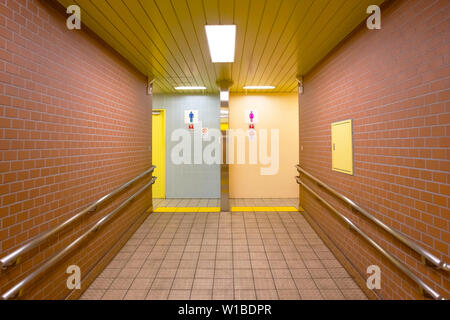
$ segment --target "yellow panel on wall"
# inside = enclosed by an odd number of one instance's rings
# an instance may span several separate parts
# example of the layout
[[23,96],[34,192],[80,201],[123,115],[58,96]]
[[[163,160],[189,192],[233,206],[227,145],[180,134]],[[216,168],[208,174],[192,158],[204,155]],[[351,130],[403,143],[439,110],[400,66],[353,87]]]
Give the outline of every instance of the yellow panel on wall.
[[332,170],[351,175],[353,175],[353,153],[352,124],[352,120],[347,120],[343,121],[337,122],[331,124],[332,140]]
[[152,157],[153,163],[156,167],[153,174],[157,177],[156,183],[152,186],[152,192],[153,198],[165,198],[165,110],[152,110],[155,111],[152,116]]

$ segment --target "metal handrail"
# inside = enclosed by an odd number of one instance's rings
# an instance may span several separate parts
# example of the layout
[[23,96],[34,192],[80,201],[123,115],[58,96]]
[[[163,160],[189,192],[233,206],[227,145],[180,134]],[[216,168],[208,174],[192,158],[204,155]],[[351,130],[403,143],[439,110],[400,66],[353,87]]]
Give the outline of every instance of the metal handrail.
[[407,238],[407,236],[396,230],[391,228],[381,221],[372,215],[353,201],[348,198],[335,190],[328,185],[312,175],[306,171],[298,165],[296,167],[298,172],[302,173],[326,189],[338,198],[342,200],[376,224],[390,234],[395,238],[414,251],[419,254],[422,258],[423,262],[427,261],[437,268],[448,272],[450,271],[450,265],[444,261],[440,259],[421,247],[411,240]]
[[324,199],[310,188],[303,182],[301,181],[299,177],[296,177],[297,183],[301,185],[313,195],[321,201],[342,220],[352,229],[360,235],[381,253],[385,257],[413,281],[418,285],[423,296],[425,291],[430,297],[436,300],[446,300],[440,294],[430,287],[405,266],[404,264],[395,257],[389,253],[379,245],[365,233],[360,229],[349,219],[343,215],[336,209]]
[[2,295],[2,299],[5,300],[11,299],[22,295],[25,288],[41,275],[52,267],[74,249],[78,247],[89,236],[97,231],[105,224],[109,221],[119,212],[156,181],[156,177],[152,177],[152,180],[135,193],[111,212],[99,220],[88,230],[62,250],[53,256],[34,271]]
[[152,167],[136,177],[96,201],[56,227],[37,236],[24,245],[4,257],[0,259],[0,267],[4,270],[13,265],[20,263],[20,257],[41,244],[52,236],[58,233],[88,213],[96,211],[98,207],[104,204],[109,200],[127,188],[131,185],[154,171],[156,167],[152,165]]

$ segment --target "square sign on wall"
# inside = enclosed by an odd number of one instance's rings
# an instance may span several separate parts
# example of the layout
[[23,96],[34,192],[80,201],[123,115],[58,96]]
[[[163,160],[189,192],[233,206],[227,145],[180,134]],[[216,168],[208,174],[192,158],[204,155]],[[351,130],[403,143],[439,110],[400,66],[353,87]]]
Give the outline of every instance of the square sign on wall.
[[254,124],[258,123],[258,119],[259,119],[257,110],[251,109],[245,111],[245,123],[250,124]]
[[185,110],[185,124],[197,124],[199,121],[198,114],[198,110]]

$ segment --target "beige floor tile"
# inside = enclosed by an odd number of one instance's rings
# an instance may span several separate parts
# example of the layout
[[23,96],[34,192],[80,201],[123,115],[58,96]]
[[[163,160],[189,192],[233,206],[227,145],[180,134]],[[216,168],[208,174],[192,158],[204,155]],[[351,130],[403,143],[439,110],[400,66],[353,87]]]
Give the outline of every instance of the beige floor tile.
[[211,300],[212,298],[212,289],[193,289],[191,292],[191,300]]
[[152,284],[151,290],[159,290],[170,289],[172,285],[174,279],[172,278],[155,278]]
[[305,266],[299,265],[296,264],[302,264],[297,261],[303,261],[301,255],[297,252],[286,252],[285,251],[284,256],[287,262],[292,261],[296,261],[294,266],[297,268],[301,268]]
[[322,278],[330,278],[330,276],[327,271],[328,270],[320,268],[318,269],[308,269],[308,271],[313,279]]
[[214,289],[213,292],[213,299],[216,300],[233,300],[234,298],[234,291],[231,289]]
[[253,274],[252,269],[248,268],[246,269],[234,269],[234,278],[253,278]]
[[127,292],[127,290],[110,289],[105,292],[106,293],[102,296],[102,300],[122,300],[125,295]]
[[193,278],[195,277],[196,269],[192,268],[186,269],[179,268],[181,269],[178,269],[176,274],[176,278]]
[[275,284],[272,278],[268,278],[264,279],[265,278],[260,278],[258,279],[254,279],[255,287],[258,290],[262,290],[275,289]]
[[172,290],[184,290],[191,289],[193,284],[193,278],[176,278],[173,283],[172,286]]
[[304,262],[307,268],[309,269],[313,269],[324,268],[324,267],[320,261],[321,260],[304,260]]
[[267,256],[265,252],[250,252],[250,259],[253,261],[263,260],[267,260]]
[[167,259],[181,259],[183,255],[183,252],[168,252],[165,257]]
[[346,299],[351,300],[366,300],[368,299],[361,289],[341,289],[341,291]]
[[121,269],[119,268],[111,268],[107,267],[109,268],[104,269],[100,275],[99,274],[99,278],[115,278],[120,273]]
[[234,287],[235,289],[244,290],[254,290],[255,288],[255,283],[253,278],[235,278],[234,281]]
[[199,260],[212,260],[216,259],[216,252],[214,251],[201,251],[199,254]]
[[214,290],[225,289],[233,289],[233,279],[227,278],[229,279],[221,278],[215,278],[214,281]]
[[80,300],[100,300],[105,293],[107,291],[103,289],[96,289],[88,288],[90,289],[86,290],[80,298]]
[[277,300],[279,299],[277,291],[274,289],[268,290],[264,289],[262,290],[256,290],[256,296],[257,300]]
[[233,260],[234,269],[250,269],[251,267],[251,262],[250,260],[237,259]]
[[234,298],[237,300],[255,300],[256,298],[256,293],[254,289],[252,290],[246,290],[236,289],[234,293]]
[[181,260],[176,260],[178,259],[173,260],[169,259],[165,259],[161,264],[160,268],[163,269],[178,269],[179,263],[180,265]]
[[249,252],[233,252],[232,254],[232,258],[235,260],[250,260],[250,256]]
[[131,269],[136,268],[140,269],[142,267],[146,260],[144,259],[135,259],[128,261],[129,262],[125,265],[124,269]]
[[280,300],[299,300],[300,298],[300,296],[298,290],[294,289],[280,289],[282,290],[277,290],[278,294]]
[[316,284],[316,285],[320,290],[325,289],[335,289],[337,290],[338,288],[335,282],[330,278],[325,278],[321,279],[314,279],[314,281]]
[[129,289],[132,290],[146,290],[150,289],[153,281],[153,278],[135,278],[132,283]]
[[172,290],[170,291],[168,296],[168,300],[188,300],[190,299],[191,291],[190,289],[186,290]]
[[215,259],[218,260],[230,260],[230,262],[233,258],[233,252],[229,251],[231,252],[216,252]]
[[111,284],[114,280],[113,278],[104,278],[98,277],[100,278],[95,279],[91,285],[90,285],[89,289],[101,289],[105,290],[109,288]]
[[264,253],[265,251],[265,250],[264,246],[260,245],[249,245],[249,249],[250,253]]
[[210,279],[214,278],[214,270],[216,269],[197,269],[195,274],[195,278],[205,278]]
[[144,300],[147,294],[148,290],[135,290],[131,289],[133,290],[128,290],[124,298],[122,299],[127,300]]
[[177,272],[177,269],[169,269],[161,268],[158,272],[156,278],[174,278]]
[[153,289],[149,291],[146,297],[146,300],[167,300],[169,294],[169,290],[167,289]]
[[133,279],[129,278],[117,278],[113,280],[109,288],[109,290],[115,290],[119,289],[124,290],[128,290],[130,287],[133,281]]
[[359,287],[356,283],[352,278],[336,278],[338,279],[334,279],[334,281],[340,290],[341,289],[359,289]]
[[158,271],[158,269],[148,269],[144,268],[140,270],[136,276],[136,278],[148,278],[153,279],[156,275]]
[[291,274],[293,278],[305,279],[309,279],[313,277],[312,276],[308,270],[309,269],[290,269]]
[[117,268],[121,269],[126,265],[127,261],[125,260],[113,260],[108,266],[108,268]]
[[[231,268],[216,268],[214,272],[214,278],[222,278],[229,279],[233,278],[233,269]],[[242,268],[241,270],[243,270]]]
[[296,286],[294,281],[292,280],[294,279],[274,279],[276,288],[277,290],[288,289],[296,289]]
[[315,282],[311,279],[309,279],[295,278],[294,281],[298,289],[298,290],[313,289],[318,289]]
[[214,280],[211,278],[210,279],[206,278],[195,278],[194,280],[192,290],[212,289],[213,287]]
[[205,260],[201,259],[198,261],[197,268],[198,269],[214,269],[215,267],[215,260]]
[[287,260],[286,261],[287,267],[293,269],[303,269],[307,267],[303,261],[304,260],[296,259],[289,259]]
[[118,278],[135,278],[138,273],[139,273],[140,269],[141,268],[124,268],[126,269],[122,269],[118,276]]
[[195,269],[197,266],[198,259],[182,259],[178,268],[179,269]]
[[302,300],[323,300],[323,298],[319,290],[317,289],[307,289],[303,290],[299,290],[300,295]]
[[321,289],[320,291],[325,300],[345,300],[345,298],[341,291],[336,289],[327,289],[323,290]]
[[255,269],[269,269],[269,264],[267,260],[251,260],[252,268]]
[[253,277],[256,279],[263,278],[273,278],[271,270],[268,268],[264,269],[258,268],[256,269],[252,269],[253,273]]
[[351,278],[351,277],[348,273],[343,267],[338,267],[340,268],[331,268],[327,269],[327,271],[333,279],[342,278]]
[[273,268],[275,269],[271,269],[272,274],[274,279],[290,279],[292,278],[290,270],[286,268],[281,269],[277,269]]
[[215,267],[219,269],[232,269],[233,267],[233,262],[230,258],[230,260],[216,260],[216,264]]

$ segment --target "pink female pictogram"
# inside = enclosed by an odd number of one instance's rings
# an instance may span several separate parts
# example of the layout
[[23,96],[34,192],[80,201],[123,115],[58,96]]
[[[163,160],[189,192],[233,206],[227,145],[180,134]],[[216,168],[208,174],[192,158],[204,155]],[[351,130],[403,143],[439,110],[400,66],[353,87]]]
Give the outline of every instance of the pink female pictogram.
[[254,115],[252,111],[251,111],[249,115],[250,121],[252,123],[253,123],[254,117]]

